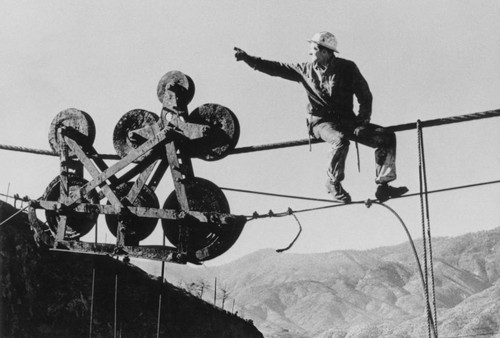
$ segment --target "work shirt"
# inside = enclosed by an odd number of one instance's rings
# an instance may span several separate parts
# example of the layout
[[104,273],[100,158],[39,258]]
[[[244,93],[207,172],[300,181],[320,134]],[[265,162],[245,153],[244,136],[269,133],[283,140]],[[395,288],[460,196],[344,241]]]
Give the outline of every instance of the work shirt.
[[370,118],[372,109],[372,95],[367,83],[354,62],[336,57],[332,59],[325,69],[321,69],[316,62],[292,63],[284,63],[262,59],[257,57],[248,56],[245,62],[254,69],[270,75],[301,83],[306,90],[309,102],[309,113],[315,117],[324,120],[335,120],[340,122],[346,120],[353,121],[356,117],[353,108],[353,96],[355,95],[359,104],[359,118]]

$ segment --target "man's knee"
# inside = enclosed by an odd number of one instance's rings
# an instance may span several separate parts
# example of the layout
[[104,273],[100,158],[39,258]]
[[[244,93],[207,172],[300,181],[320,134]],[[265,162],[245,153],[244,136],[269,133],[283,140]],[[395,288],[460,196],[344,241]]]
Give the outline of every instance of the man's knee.
[[390,148],[394,148],[396,145],[396,136],[395,132],[387,130],[386,129],[385,138],[385,143],[386,147]]
[[380,128],[376,131],[378,132],[376,136],[375,137],[375,141],[377,145],[377,147],[390,148],[394,148],[396,145],[396,133],[385,128]]

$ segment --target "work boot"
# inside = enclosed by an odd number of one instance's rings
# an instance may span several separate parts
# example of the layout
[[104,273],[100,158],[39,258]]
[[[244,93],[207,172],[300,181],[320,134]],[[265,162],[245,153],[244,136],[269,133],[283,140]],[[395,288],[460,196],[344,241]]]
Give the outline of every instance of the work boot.
[[400,187],[393,187],[387,184],[388,183],[383,183],[378,185],[375,195],[377,199],[381,202],[387,201],[388,199],[393,198],[399,197],[409,191],[407,187],[404,186]]
[[334,201],[343,202],[341,203],[346,203],[346,204],[351,202],[351,198],[349,194],[343,188],[340,182],[336,182],[329,180],[326,182],[326,186],[328,193],[332,194]]

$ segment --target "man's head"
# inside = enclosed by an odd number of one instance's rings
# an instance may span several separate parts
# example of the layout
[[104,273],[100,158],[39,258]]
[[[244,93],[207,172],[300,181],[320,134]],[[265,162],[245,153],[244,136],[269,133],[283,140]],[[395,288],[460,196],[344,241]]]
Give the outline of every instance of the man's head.
[[317,62],[320,64],[324,64],[328,62],[334,56],[334,52],[338,53],[337,46],[337,41],[335,37],[332,33],[326,32],[320,32],[313,35],[313,37],[309,40],[310,44],[310,51],[309,53],[313,62]]

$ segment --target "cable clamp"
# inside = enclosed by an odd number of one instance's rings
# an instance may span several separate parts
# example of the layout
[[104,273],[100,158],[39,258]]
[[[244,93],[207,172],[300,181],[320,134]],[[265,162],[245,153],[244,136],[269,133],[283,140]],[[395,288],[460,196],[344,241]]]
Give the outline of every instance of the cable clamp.
[[289,207],[287,211],[288,215],[293,215],[294,211],[293,213],[293,210]]
[[367,208],[370,208],[371,207],[373,203],[371,199],[368,198],[364,203]]
[[259,218],[260,216],[257,211],[254,211],[252,215],[253,218]]
[[38,200],[30,200],[29,202],[29,206],[33,208],[37,208],[41,205],[40,204]]
[[269,210],[268,215],[270,217],[274,217],[275,215],[273,211],[271,210]]

